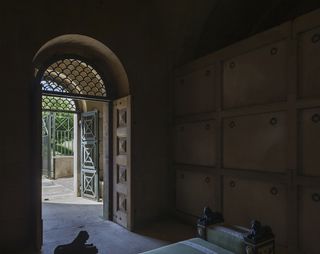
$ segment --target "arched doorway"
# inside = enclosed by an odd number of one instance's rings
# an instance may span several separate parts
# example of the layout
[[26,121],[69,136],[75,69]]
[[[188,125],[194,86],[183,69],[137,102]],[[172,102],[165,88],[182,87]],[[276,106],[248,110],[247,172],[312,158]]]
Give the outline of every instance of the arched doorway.
[[[103,174],[107,167],[102,160],[104,152],[108,150],[103,144],[100,147],[100,136],[104,136],[104,130],[108,127],[98,123],[101,117],[102,122],[108,122],[107,115],[104,108],[99,109],[99,105],[94,101],[102,101],[106,103],[111,102],[107,96],[106,85],[96,68],[93,68],[91,64],[84,60],[79,60],[79,56],[68,57],[66,56],[58,60],[55,60],[44,68],[44,72],[38,72],[41,77],[42,99],[43,105],[46,100],[51,99],[51,104],[55,103],[52,108],[56,107],[55,113],[68,102],[70,107],[71,98],[79,101],[79,104],[83,104],[90,100],[94,106],[93,111],[87,111],[82,108],[79,115],[80,120],[78,125],[77,120],[75,120],[74,128],[76,133],[80,133],[80,137],[75,137],[75,145],[80,144],[79,149],[75,148],[74,161],[75,168],[74,173],[75,179],[74,184],[76,190],[80,189],[81,196],[87,198],[93,199],[98,201],[102,196],[102,190],[100,186],[103,186]],[[60,140],[59,145],[64,147],[63,144],[68,141],[66,137],[59,135],[55,136],[54,141]],[[61,119],[64,124],[69,118],[65,117]],[[80,174],[80,181],[76,178]],[[77,161],[80,161],[79,169]],[[57,147],[56,143],[53,148]],[[56,127],[53,123],[52,127]]]
[[[81,110],[79,138],[80,148],[78,152],[80,173],[79,182],[81,195],[95,199],[99,199],[99,181],[103,182],[101,189],[104,203],[103,212],[105,218],[110,219],[127,228],[132,230],[131,175],[131,104],[128,80],[122,64],[112,51],[101,43],[89,37],[78,35],[64,35],[56,38],[48,42],[39,50],[34,59],[35,73],[35,110],[38,116],[35,131],[40,130],[41,100],[44,96],[52,98],[74,99]],[[102,122],[102,132],[99,145],[98,116],[98,110],[89,112],[86,100],[102,102],[103,111]],[[42,225],[41,220],[41,203],[38,198],[36,204],[38,212],[35,219],[38,242],[37,246],[41,246]],[[41,183],[38,178],[36,192],[40,198],[41,190]],[[40,151],[36,160],[36,170],[40,171],[39,167],[41,159]],[[99,179],[99,167],[102,163],[103,167],[103,179]],[[37,150],[41,151],[41,140],[36,132],[35,134],[39,141]],[[103,146],[103,153],[99,154],[99,146]]]
[[[44,95],[43,93],[42,98],[42,175],[47,179],[54,179],[62,177],[71,177],[73,176],[74,154],[75,150],[74,148],[77,143],[75,141],[75,136],[77,125],[77,115],[81,112],[77,102],[72,99],[68,98]],[[60,163],[55,163],[57,155],[58,160]]]

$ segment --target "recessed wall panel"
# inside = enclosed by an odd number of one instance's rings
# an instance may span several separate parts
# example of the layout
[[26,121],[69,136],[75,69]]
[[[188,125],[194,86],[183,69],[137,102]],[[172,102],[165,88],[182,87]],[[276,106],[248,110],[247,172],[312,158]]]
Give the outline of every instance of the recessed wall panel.
[[249,52],[224,62],[223,71],[223,104],[224,108],[233,108],[237,107],[283,101],[286,100],[286,74],[287,56],[286,41],[280,41],[280,42],[257,49],[255,49]]
[[210,166],[214,166],[216,161],[216,130],[215,121],[211,120],[212,121],[199,122],[182,124],[176,126],[175,133],[175,162],[179,163],[197,165]]
[[320,220],[320,189],[306,188],[301,188],[300,192],[299,219],[299,246],[302,253],[314,254],[318,254],[319,252]]
[[302,162],[301,172],[303,175],[316,176],[320,176],[319,156],[320,146],[320,108],[313,109],[303,110],[301,114],[300,113],[301,119],[300,124],[301,132],[301,136],[300,140],[302,143],[302,154],[301,158]]
[[216,184],[216,178],[210,175],[199,172],[186,171],[182,170],[177,170],[176,175],[176,209],[181,212],[183,212],[190,215],[199,216],[201,215],[205,206],[209,206],[211,209],[215,210],[217,209],[216,192],[217,185]]
[[274,172],[284,172],[286,168],[286,148],[287,135],[286,112],[277,112],[273,113],[269,113],[229,118],[224,119],[223,124],[223,168],[244,169]]
[[193,72],[182,77],[176,79],[175,86],[175,114],[179,116],[180,115],[185,115],[198,113],[203,112],[209,112],[214,111],[215,107],[214,81],[214,69],[212,65],[207,68]]
[[283,246],[287,246],[287,236],[286,232],[287,228],[286,216],[287,208],[287,192],[286,187],[282,185],[264,182],[259,182],[227,177],[224,179],[224,190],[223,201],[224,207],[223,211],[226,223],[229,223],[247,227],[250,227],[250,223],[253,219],[258,220],[264,225],[270,225],[275,235],[276,243]]
[[320,73],[319,69],[320,49],[320,27],[314,29],[299,35],[299,66],[298,64],[299,72],[299,91],[301,97],[320,97]]

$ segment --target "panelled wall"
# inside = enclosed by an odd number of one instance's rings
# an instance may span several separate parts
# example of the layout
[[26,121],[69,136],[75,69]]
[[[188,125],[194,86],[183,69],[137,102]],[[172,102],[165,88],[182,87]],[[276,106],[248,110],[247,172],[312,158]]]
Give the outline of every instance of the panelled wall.
[[208,205],[214,209],[223,212],[226,222],[249,227],[250,220],[257,219],[271,226],[275,234],[279,253],[303,253],[314,254],[319,253],[318,243],[320,239],[320,163],[320,11],[313,12],[195,61],[178,69],[175,76],[174,99],[175,124],[174,129],[174,165],[176,172],[176,212],[185,218],[193,218],[201,214],[203,207]]

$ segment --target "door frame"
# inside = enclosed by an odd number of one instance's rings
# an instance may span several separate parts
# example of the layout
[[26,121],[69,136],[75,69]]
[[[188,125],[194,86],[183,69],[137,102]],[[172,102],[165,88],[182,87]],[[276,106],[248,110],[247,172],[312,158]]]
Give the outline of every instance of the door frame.
[[[42,207],[42,96],[47,94],[42,92],[41,83],[42,76],[45,70],[55,61],[65,58],[76,58],[89,64],[99,73],[99,69],[89,61],[77,55],[59,55],[51,58],[43,64],[39,70],[34,74],[35,78],[33,78],[31,93],[32,104],[31,105],[31,112],[34,117],[31,129],[32,131],[31,136],[34,141],[34,148],[31,154],[32,160],[32,167],[35,169],[31,175],[31,183],[32,193],[34,193],[32,200],[32,204],[35,216],[32,217],[32,231],[35,238],[34,247],[37,250],[41,250],[43,243],[43,230]],[[72,96],[56,94],[57,96],[79,100],[85,100],[102,102],[103,104],[105,114],[103,116],[103,128],[107,126],[107,130],[103,132],[108,134],[101,140],[106,152],[107,157],[103,163],[104,174],[103,179],[104,183],[102,193],[103,191],[103,218],[112,221],[113,205],[113,197],[112,199],[113,187],[112,185],[113,181],[113,159],[112,161],[113,155],[112,139],[113,135],[112,128],[113,124],[112,109],[112,101],[114,100],[109,97],[103,98],[70,95]],[[77,123],[78,134],[77,137],[77,172],[80,172],[80,157],[81,151],[79,139],[80,138],[80,133],[79,124]],[[79,114],[76,114],[78,120],[80,119]],[[76,193],[78,192],[79,186],[77,185]],[[104,83],[109,82],[104,79]],[[80,178],[78,174],[76,178]]]
[[107,78],[105,84],[108,84],[108,93],[111,99],[109,102],[104,103],[104,107],[109,111],[104,111],[107,115],[105,119],[109,119],[105,126],[108,126],[107,138],[101,141],[108,142],[106,146],[109,150],[105,153],[109,156],[104,159],[104,164],[109,166],[105,173],[104,171],[104,182],[109,184],[110,188],[104,188],[104,197],[108,197],[111,202],[104,202],[104,218],[112,218],[112,171],[113,167],[112,146],[113,145],[112,138],[113,133],[112,124],[112,103],[110,103],[113,99],[122,97],[131,94],[131,91],[127,74],[125,69],[120,60],[113,51],[109,49],[106,45],[91,37],[77,34],[65,34],[54,38],[48,41],[41,46],[32,59],[32,65],[29,70],[30,82],[30,110],[32,118],[30,129],[31,134],[30,136],[34,143],[33,148],[29,150],[31,170],[30,178],[31,198],[30,225],[30,238],[33,250],[40,250],[42,245],[42,237],[43,229],[42,225],[41,178],[42,159],[41,155],[42,143],[41,127],[42,123],[41,117],[42,109],[41,101],[42,93],[40,84],[41,78],[39,74],[49,62],[48,60],[70,54],[79,59],[82,56],[88,59],[92,59],[89,62],[98,64],[103,78]]
[[[98,100],[88,99],[86,100],[101,102],[103,107],[102,124],[102,134],[101,141],[104,152],[104,155],[102,160],[103,170],[103,180],[104,184],[101,190],[103,194],[103,218],[112,221],[113,215],[113,116],[113,108],[112,101],[108,100],[104,101]],[[35,87],[38,86],[40,88],[35,88],[35,92],[33,97],[35,102],[32,108],[33,112],[37,116],[33,122],[32,137],[35,137],[35,153],[33,153],[34,157],[34,167],[38,169],[34,178],[32,177],[34,185],[32,184],[34,191],[32,192],[37,194],[35,202],[36,210],[36,216],[41,219],[35,220],[36,227],[34,231],[37,239],[39,239],[36,243],[36,249],[40,249],[43,244],[43,231],[42,208],[42,130],[42,105],[41,103],[43,94],[39,85],[39,82],[35,82]],[[81,118],[81,112],[74,113],[77,121],[75,124],[76,136],[74,136],[75,143],[74,158],[75,165],[74,170],[75,183],[74,190],[77,196],[82,193],[80,188],[81,177],[81,127],[78,122]],[[85,100],[82,96],[80,100]],[[98,134],[100,128],[98,124]],[[99,119],[99,111],[97,116]],[[100,142],[98,138],[98,145]]]

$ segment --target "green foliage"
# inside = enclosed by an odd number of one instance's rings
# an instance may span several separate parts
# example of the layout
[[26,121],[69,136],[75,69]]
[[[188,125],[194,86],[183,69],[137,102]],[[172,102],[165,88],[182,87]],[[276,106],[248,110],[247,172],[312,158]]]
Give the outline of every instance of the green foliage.
[[51,128],[51,132],[49,131],[47,132],[52,134],[50,138],[51,142],[50,142],[56,154],[65,155],[73,155],[73,142],[74,136],[73,138],[74,120],[73,113],[55,112],[47,112],[42,112],[43,122],[46,126],[43,130]]
[[73,150],[61,144],[56,144],[56,152],[60,154],[61,155],[73,155]]

